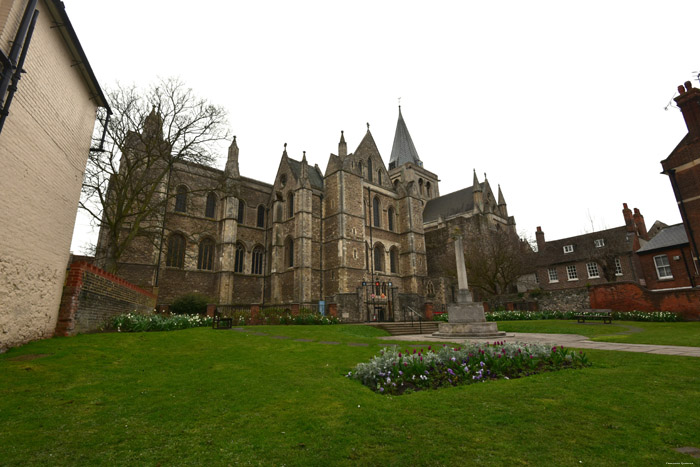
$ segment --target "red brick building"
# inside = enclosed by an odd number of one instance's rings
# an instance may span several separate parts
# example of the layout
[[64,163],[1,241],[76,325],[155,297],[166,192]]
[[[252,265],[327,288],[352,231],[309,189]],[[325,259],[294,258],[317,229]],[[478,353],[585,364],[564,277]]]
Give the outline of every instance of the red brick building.
[[691,251],[685,229],[683,224],[676,224],[662,230],[652,239],[639,249],[637,253],[647,288],[652,289],[664,289],[686,287],[694,287],[698,280],[692,272],[693,267]]
[[676,198],[692,254],[692,263],[690,271],[694,277],[698,277],[698,265],[700,237],[700,91],[688,81],[684,85],[677,87],[680,95],[674,99],[681,110],[687,126],[688,132],[667,158],[661,162],[664,173],[668,175]]
[[541,227],[537,227],[536,238],[538,249],[536,257],[536,272],[538,285],[545,290],[554,290],[578,288],[588,285],[602,284],[619,281],[628,281],[644,284],[642,270],[635,252],[649,238],[643,217],[636,207],[633,213],[624,202],[622,211],[625,222],[623,226],[547,242]]

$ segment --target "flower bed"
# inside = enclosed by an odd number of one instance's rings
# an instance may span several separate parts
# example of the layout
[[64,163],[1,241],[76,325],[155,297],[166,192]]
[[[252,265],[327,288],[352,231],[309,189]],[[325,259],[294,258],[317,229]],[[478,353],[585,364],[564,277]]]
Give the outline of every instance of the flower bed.
[[[551,319],[573,320],[582,312],[578,311],[495,311],[485,313],[486,321],[532,320]],[[612,320],[627,321],[669,322],[678,322],[683,321],[682,316],[676,313],[670,312],[649,312],[634,311],[630,312],[612,312]],[[445,313],[435,317],[435,321],[448,321],[448,315]]]
[[325,316],[305,308],[301,309],[298,314],[294,314],[289,310],[278,308],[269,308],[260,310],[256,313],[244,310],[238,310],[231,312],[232,323],[239,326],[248,325],[317,325],[340,324],[338,317],[329,316]]
[[169,331],[197,327],[212,326],[212,318],[202,315],[195,314],[193,315],[146,315],[129,313],[127,314],[117,315],[110,319],[106,326],[106,329],[112,329],[121,332]]
[[376,392],[397,395],[420,390],[474,383],[494,379],[509,379],[568,368],[580,368],[591,365],[583,352],[577,354],[561,346],[557,347],[545,344],[507,343],[503,341],[483,345],[469,344],[456,348],[444,346],[436,350],[429,346],[425,349],[413,349],[412,354],[407,350],[401,351],[396,348],[385,348],[367,363],[361,363],[345,376],[358,380]]

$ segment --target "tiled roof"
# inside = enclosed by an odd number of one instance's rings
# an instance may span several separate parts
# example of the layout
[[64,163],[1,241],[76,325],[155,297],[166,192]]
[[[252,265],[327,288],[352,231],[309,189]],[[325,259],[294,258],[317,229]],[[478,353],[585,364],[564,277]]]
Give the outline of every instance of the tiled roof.
[[659,231],[653,239],[652,239],[636,252],[638,253],[651,251],[675,246],[687,244],[688,240],[684,225],[681,223],[666,228]]
[[[446,218],[463,213],[471,212],[474,206],[473,201],[472,186],[464,189],[429,200],[426,204],[423,213],[423,222],[426,223],[436,221],[439,217]],[[483,183],[480,185],[483,187]]]
[[[546,241],[544,249],[537,253],[537,261],[540,266],[569,262],[586,261],[590,259],[595,250],[594,242],[598,239],[604,239],[605,245],[601,248],[614,248],[619,254],[626,254],[633,251],[633,242],[631,233],[629,236],[625,226],[614,228],[551,241]],[[567,245],[572,245],[574,250],[570,253],[564,253],[563,247]]]
[[[314,167],[307,164],[307,175],[310,183],[313,188],[323,189],[323,177]],[[301,162],[290,158],[288,158],[288,162],[290,167],[297,179],[300,179],[301,175],[301,169],[302,165]]]
[[398,167],[407,163],[412,163],[419,166],[422,166],[420,159],[401,113],[401,110],[399,106],[399,115],[390,160],[390,167]]

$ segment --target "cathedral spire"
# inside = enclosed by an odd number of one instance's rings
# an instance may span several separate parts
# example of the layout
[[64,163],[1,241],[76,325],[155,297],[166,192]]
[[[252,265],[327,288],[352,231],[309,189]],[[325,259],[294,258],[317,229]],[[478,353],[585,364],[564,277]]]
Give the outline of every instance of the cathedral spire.
[[479,182],[474,168],[473,175],[473,188],[472,190],[475,194],[477,192],[481,192],[482,190],[481,186]]
[[228,157],[225,168],[225,172],[228,176],[233,177],[240,177],[238,158],[239,158],[239,149],[236,140],[236,136],[234,136],[231,144],[228,151]]
[[502,216],[507,217],[508,217],[507,208],[507,206],[499,183],[498,188],[498,202],[497,204]]
[[407,163],[412,163],[418,166],[422,167],[422,162],[421,162],[414,144],[402,115],[401,108],[399,105],[399,115],[390,159],[389,168],[391,169]]

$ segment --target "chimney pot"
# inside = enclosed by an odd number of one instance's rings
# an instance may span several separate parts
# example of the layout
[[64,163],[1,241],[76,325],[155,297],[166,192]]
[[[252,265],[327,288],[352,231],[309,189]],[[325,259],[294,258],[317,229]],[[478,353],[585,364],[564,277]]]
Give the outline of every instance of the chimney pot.
[[680,94],[684,94],[686,92],[684,87],[682,86],[684,85],[679,85],[677,88],[677,89]]
[[686,81],[684,84],[686,91],[690,91],[690,90],[692,87],[692,83],[690,81]]
[[542,230],[541,231],[541,226],[537,226],[537,232],[541,232]]
[[624,209],[628,209],[628,207],[627,203],[623,203],[623,207]]

